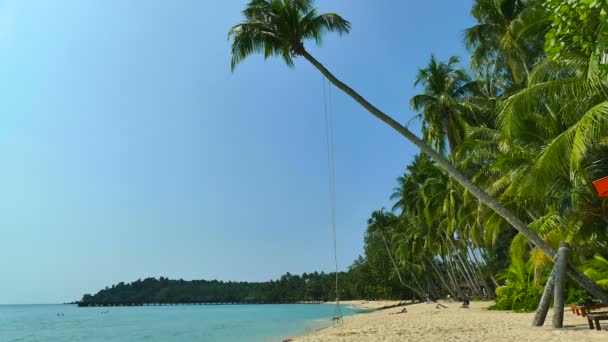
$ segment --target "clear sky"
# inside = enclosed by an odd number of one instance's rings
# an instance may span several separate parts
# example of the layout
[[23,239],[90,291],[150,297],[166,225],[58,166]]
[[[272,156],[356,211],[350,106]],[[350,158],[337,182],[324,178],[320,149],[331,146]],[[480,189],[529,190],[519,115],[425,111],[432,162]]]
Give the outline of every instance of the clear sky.
[[[263,281],[285,274],[333,269],[327,165],[324,135],[322,77],[304,60],[297,60],[295,69],[286,68],[281,61],[253,57],[231,74],[227,30],[239,20],[245,0],[213,1],[187,0],[62,0],[50,1],[6,0],[0,6],[0,303],[50,303],[77,300],[110,284],[151,276],[176,278]],[[443,60],[452,55],[466,56],[462,43],[462,30],[471,26],[470,1],[320,0],[316,3],[322,12],[336,11],[352,22],[352,33],[346,37],[328,36],[321,48],[308,43],[309,50],[340,78],[384,110],[404,122],[413,116],[407,101],[416,91],[412,85],[417,69],[426,64],[432,52]],[[335,177],[337,197],[338,257],[343,270],[362,252],[363,234],[370,211],[386,206],[396,179],[418,150],[334,88]]]

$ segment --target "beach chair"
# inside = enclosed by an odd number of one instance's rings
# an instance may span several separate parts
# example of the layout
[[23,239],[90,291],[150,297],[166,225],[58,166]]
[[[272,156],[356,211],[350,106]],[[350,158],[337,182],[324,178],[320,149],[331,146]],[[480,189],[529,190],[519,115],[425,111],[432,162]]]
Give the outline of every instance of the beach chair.
[[571,308],[572,312],[583,317],[586,317],[590,310],[592,310],[608,308],[608,304],[601,304],[597,305],[572,305]]
[[588,313],[587,317],[590,329],[592,329],[601,330],[600,321],[603,320],[608,320],[608,312],[598,312],[594,313]]

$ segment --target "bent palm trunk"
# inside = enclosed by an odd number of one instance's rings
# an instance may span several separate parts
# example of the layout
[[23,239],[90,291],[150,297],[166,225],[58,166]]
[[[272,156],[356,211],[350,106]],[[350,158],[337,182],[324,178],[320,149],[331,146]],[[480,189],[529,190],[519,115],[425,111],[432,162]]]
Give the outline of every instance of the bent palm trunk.
[[419,290],[414,288],[414,287],[407,285],[403,280],[397,265],[392,256],[392,254],[389,247],[385,237],[383,233],[381,231],[380,233],[383,241],[390,259],[394,267],[395,271],[402,286],[403,286],[409,289],[422,297],[424,297],[424,293]]
[[439,279],[445,288],[450,294],[452,297],[456,298],[457,296],[451,287],[449,286],[448,285],[443,277],[443,275],[439,270],[432,260],[429,259],[431,258],[426,257],[428,263],[430,263],[432,268],[433,268],[437,275]]
[[481,268],[481,263],[475,254],[474,250],[471,248],[467,248],[467,255],[473,256],[471,261],[475,266],[477,270],[478,276],[486,290],[489,297],[493,298],[492,294],[494,290],[489,287],[484,273]]
[[455,273],[451,264],[447,258],[446,260],[446,257],[442,255],[441,257],[443,266],[444,266],[449,279],[452,284],[453,287],[458,295],[458,296],[453,297],[456,298],[462,295],[462,291],[457,281]]
[[[556,252],[544,241],[538,236],[522,221],[509,210],[479,187],[472,182],[461,172],[451,164],[448,160],[419,138],[404,126],[374,106],[355,91],[337,78],[307,51],[303,49],[300,54],[317,68],[327,79],[361,105],[373,115],[394,129],[403,136],[418,147],[444,169],[444,170],[482,203],[494,211],[521,233],[532,243],[546,254],[550,259],[554,259]],[[596,297],[608,303],[608,296],[600,287],[581,272],[575,268],[570,266],[567,270],[568,275]]]

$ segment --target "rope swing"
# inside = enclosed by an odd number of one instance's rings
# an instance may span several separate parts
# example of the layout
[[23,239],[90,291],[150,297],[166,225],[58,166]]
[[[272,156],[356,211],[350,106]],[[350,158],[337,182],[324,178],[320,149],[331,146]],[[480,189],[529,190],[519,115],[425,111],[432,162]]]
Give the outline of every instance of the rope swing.
[[335,298],[336,302],[333,320],[336,325],[342,323],[342,315],[340,305],[338,286],[338,270],[337,247],[336,222],[335,188],[334,173],[333,140],[333,132],[331,111],[333,106],[331,92],[331,84],[323,76],[323,95],[324,103],[325,123],[326,143],[327,149],[328,169],[331,210],[332,238],[333,238],[333,249],[335,268]]

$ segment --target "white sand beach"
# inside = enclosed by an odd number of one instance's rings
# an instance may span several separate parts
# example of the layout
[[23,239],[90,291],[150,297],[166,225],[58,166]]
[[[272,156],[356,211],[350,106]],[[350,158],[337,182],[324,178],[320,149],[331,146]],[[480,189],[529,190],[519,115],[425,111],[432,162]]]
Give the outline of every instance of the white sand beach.
[[[569,309],[565,312],[564,329],[554,329],[551,325],[552,311],[548,316],[544,327],[532,327],[531,324],[534,313],[518,313],[486,310],[493,302],[472,302],[469,309],[460,308],[460,303],[452,302],[440,302],[449,307],[437,309],[435,304],[418,304],[406,306],[408,313],[398,314],[391,314],[402,310],[401,307],[370,312],[345,318],[342,325],[325,329],[311,334],[294,338],[294,341],[441,341],[508,341],[512,342],[527,341],[565,341],[599,341],[608,341],[608,322],[605,322],[605,331],[590,330],[586,319],[571,313]],[[351,301],[345,303],[367,308],[375,308],[398,303],[389,301],[373,302]]]

